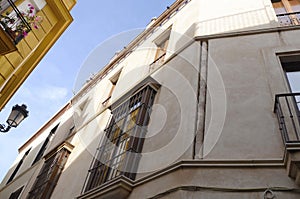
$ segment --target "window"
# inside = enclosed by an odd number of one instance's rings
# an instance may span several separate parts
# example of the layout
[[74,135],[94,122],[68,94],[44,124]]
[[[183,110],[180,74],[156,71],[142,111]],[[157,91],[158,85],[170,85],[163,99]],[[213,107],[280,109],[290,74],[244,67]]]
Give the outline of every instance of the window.
[[9,199],[18,199],[24,187],[23,185],[22,187],[17,190],[10,195]]
[[164,59],[167,52],[167,49],[169,42],[171,30],[171,27],[169,28],[157,38],[154,42],[156,44],[157,48],[155,56],[154,63],[161,64],[164,62]]
[[106,106],[111,98],[116,85],[119,79],[121,72],[121,70],[118,72],[110,78],[111,86],[110,91],[108,97],[104,100],[102,104],[105,106]]
[[272,3],[276,14],[281,25],[285,26],[288,25],[299,25],[300,23],[300,0],[272,0]]
[[112,115],[108,126],[105,130],[105,136],[95,155],[88,174],[84,192],[86,192],[98,186],[119,176],[123,175],[131,179],[134,179],[143,145],[144,137],[150,117],[151,106],[152,106],[156,92],[152,86],[147,85],[127,100],[111,111]]
[[160,66],[164,63],[167,52],[167,50],[169,43],[170,38],[171,30],[172,27],[170,27],[165,31],[157,38],[153,41],[156,46],[156,50],[154,60],[150,65],[149,68],[149,72],[153,71],[155,69]]
[[[290,89],[291,92],[294,93],[300,93],[300,55],[296,55],[292,56],[284,56],[280,57],[281,62],[284,70],[286,74],[287,79]],[[300,110],[300,95],[296,95],[295,98],[295,103],[296,103],[299,110]]]
[[49,199],[55,187],[64,167],[70,153],[70,150],[69,150],[63,146],[62,148],[61,146],[57,148],[59,150],[54,153],[49,153],[51,154],[50,156],[46,158],[45,162],[40,172],[37,177],[33,186],[27,197],[27,199],[34,199],[38,198]]
[[29,153],[31,149],[31,148],[27,151],[26,151],[22,158],[17,165],[15,169],[11,175],[9,179],[6,184],[7,184],[12,181],[22,165],[25,159]]
[[68,136],[74,133],[75,131],[75,125],[74,125],[69,129]]
[[42,158],[45,151],[47,147],[49,142],[55,133],[55,132],[57,129],[59,125],[58,123],[50,132],[43,144],[37,155],[32,164],[33,165]]

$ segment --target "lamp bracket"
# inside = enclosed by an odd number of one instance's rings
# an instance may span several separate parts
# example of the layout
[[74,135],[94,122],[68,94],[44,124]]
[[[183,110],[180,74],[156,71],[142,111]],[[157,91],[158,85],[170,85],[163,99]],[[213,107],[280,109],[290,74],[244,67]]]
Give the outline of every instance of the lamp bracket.
[[9,126],[3,125],[5,124],[0,124],[0,132],[1,132],[5,133],[9,131],[11,127]]

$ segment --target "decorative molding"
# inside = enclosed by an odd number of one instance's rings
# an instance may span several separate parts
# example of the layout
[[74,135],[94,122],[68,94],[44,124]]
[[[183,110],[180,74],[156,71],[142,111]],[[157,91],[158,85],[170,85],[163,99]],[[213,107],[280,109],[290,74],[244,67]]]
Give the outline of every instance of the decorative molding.
[[299,30],[300,30],[300,25],[296,26],[282,26],[271,28],[264,28],[252,30],[242,31],[234,31],[230,32],[213,34],[209,35],[197,36],[193,39],[197,40],[202,40],[200,41],[206,40],[223,38],[228,37],[246,36],[247,35],[260,34],[271,33],[284,31]]
[[73,151],[74,145],[70,144],[71,143],[64,141],[66,142],[61,143],[58,147],[56,147],[47,154],[44,157],[45,160],[49,159],[52,156],[61,150],[64,149],[71,153],[72,149]]

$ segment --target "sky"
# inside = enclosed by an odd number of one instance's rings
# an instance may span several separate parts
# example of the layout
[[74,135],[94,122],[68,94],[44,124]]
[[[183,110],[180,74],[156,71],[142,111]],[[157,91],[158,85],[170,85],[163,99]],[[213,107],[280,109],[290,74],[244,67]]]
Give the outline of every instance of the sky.
[[[62,107],[71,99],[74,94],[86,80],[77,78],[82,76],[84,72],[86,77],[100,70],[106,63],[108,57],[112,57],[116,48],[122,49],[130,37],[146,27],[152,17],[158,17],[166,8],[172,4],[175,0],[111,0],[107,1],[91,0],[77,0],[77,3],[71,12],[74,19],[72,23],[43,59],[25,82],[5,107],[0,113],[0,122],[4,125],[12,107],[16,104],[26,104],[29,111],[29,116],[16,128],[5,134],[0,134],[0,181],[12,165],[17,156],[19,147],[23,144]],[[93,71],[81,70],[82,65],[86,64],[87,57],[91,55],[91,52],[97,52],[98,56],[93,56],[94,67],[90,69]],[[101,51],[105,46],[112,45],[111,41],[117,36],[119,42],[111,49],[111,53]],[[129,31],[131,34],[122,34]]]

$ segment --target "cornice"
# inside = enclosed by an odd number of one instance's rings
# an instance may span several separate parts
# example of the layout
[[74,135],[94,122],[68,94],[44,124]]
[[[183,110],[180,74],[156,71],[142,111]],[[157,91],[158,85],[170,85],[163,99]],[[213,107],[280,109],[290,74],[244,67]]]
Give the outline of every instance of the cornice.
[[207,40],[223,38],[230,37],[244,36],[248,35],[261,34],[272,33],[286,31],[300,30],[300,25],[295,25],[293,26],[280,26],[269,28],[263,28],[250,30],[244,31],[236,31],[221,33],[214,34],[208,35],[197,36],[196,35],[195,40]]
[[267,160],[268,159],[264,160],[183,160],[175,163],[165,168],[145,176],[141,178],[134,181],[134,186],[137,186],[160,177],[166,175],[180,169],[201,168],[199,167],[206,168],[204,167],[211,168],[222,168],[226,169],[231,168],[264,168],[275,167],[284,168],[285,164],[283,159],[271,159]]

